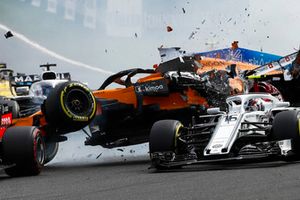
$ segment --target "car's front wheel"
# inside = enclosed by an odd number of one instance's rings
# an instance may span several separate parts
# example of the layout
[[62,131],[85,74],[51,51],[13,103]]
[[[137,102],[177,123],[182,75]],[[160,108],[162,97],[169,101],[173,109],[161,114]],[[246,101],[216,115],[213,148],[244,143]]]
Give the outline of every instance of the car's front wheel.
[[288,111],[283,111],[277,114],[276,115],[273,121],[272,130],[271,135],[273,140],[285,140],[290,139],[291,141],[291,150],[287,155],[285,159],[286,160],[291,161],[296,160],[300,160],[300,132],[299,127],[300,123],[299,120],[300,116],[300,112],[296,110],[290,110]]
[[156,155],[160,153],[167,153],[171,156],[175,154],[177,146],[178,141],[177,140],[179,136],[180,132],[180,130],[183,126],[179,121],[175,120],[160,120],[162,121],[157,121],[152,127],[150,132],[149,143],[149,149],[150,157],[152,164],[152,166],[158,169],[163,169],[167,168],[160,165],[161,161],[160,159],[155,156]]

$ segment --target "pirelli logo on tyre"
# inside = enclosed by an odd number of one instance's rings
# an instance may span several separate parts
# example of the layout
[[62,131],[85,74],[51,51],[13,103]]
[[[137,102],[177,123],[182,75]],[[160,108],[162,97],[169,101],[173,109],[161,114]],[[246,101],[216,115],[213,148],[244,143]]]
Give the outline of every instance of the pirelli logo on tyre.
[[94,97],[91,91],[85,86],[79,83],[74,82],[76,83],[71,83],[65,87],[62,91],[60,95],[60,102],[63,112],[71,119],[75,121],[89,121],[94,115],[96,111],[96,102]]

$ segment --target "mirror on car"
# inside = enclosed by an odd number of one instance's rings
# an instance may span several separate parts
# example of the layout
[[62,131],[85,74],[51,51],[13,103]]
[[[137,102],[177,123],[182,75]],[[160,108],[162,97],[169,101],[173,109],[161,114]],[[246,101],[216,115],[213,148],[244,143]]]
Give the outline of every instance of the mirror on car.
[[290,106],[290,102],[276,102],[275,105],[275,107],[289,107]]
[[22,87],[18,87],[15,89],[16,93],[18,96],[27,95],[29,94],[29,87],[28,86],[24,86]]

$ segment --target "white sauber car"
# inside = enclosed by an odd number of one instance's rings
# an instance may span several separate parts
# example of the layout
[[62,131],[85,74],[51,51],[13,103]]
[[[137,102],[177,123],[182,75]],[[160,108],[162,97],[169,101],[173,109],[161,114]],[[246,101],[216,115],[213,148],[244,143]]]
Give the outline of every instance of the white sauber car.
[[185,128],[179,121],[173,120],[162,120],[155,123],[151,130],[149,144],[152,167],[159,169],[166,169],[191,164],[196,164],[210,162],[233,161],[255,159],[252,161],[258,161],[262,159],[295,160],[300,159],[300,141],[299,128],[300,108],[293,107],[289,107],[289,102],[283,102],[269,94],[261,93],[251,93],[229,97],[226,101],[228,107],[226,113],[217,108],[209,108],[207,111],[208,115],[200,116],[200,120]]

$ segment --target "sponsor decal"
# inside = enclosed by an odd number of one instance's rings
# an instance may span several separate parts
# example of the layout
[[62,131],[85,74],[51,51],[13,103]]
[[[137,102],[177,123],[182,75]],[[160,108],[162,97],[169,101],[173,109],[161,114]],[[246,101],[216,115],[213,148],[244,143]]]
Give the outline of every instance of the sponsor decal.
[[145,86],[144,91],[147,92],[157,92],[163,89],[165,87],[162,85],[158,85],[154,86]]
[[5,114],[1,116],[1,126],[6,126],[11,125],[12,121],[12,114],[10,113],[6,114]]
[[40,76],[38,75],[27,75],[23,76],[16,76],[15,75],[14,80],[16,83],[25,82],[36,82],[41,80]]
[[71,77],[70,73],[56,73],[56,78],[60,80],[71,80]]
[[153,96],[160,95],[164,95],[168,94],[168,88],[166,82],[163,80],[155,80],[157,81],[152,81],[138,85],[135,87],[135,91],[138,93],[143,93],[144,95]]
[[232,121],[236,121],[237,120],[237,116],[231,115],[227,115],[225,119],[225,121],[229,121],[228,122]]
[[220,148],[224,145],[220,144],[216,144],[211,147],[213,148]]

